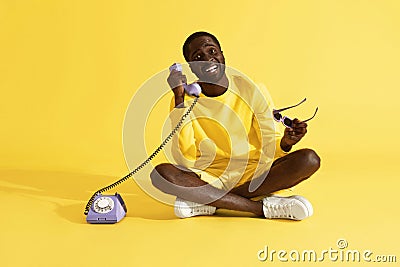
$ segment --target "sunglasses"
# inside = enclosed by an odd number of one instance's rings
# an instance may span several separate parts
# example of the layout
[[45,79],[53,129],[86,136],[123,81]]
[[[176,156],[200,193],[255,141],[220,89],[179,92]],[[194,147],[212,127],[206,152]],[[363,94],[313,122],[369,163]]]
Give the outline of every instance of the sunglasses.
[[[278,122],[282,122],[283,125],[288,128],[292,128],[293,124],[293,120],[286,116],[282,116],[280,113],[280,112],[297,106],[301,104],[306,101],[306,99],[305,97],[302,101],[295,105],[287,107],[277,110],[274,109],[273,111],[273,115],[274,119]],[[308,119],[302,121],[302,122],[306,122],[314,118],[318,110],[318,106],[315,111],[313,116]]]

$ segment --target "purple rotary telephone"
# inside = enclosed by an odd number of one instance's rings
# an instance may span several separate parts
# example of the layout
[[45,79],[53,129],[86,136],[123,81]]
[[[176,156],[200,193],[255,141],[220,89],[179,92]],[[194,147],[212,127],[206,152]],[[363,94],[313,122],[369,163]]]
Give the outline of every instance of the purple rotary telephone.
[[126,206],[121,196],[117,193],[114,195],[102,195],[100,194],[96,196],[92,205],[91,206],[86,219],[88,223],[97,224],[110,224],[117,223],[125,217],[127,210]]

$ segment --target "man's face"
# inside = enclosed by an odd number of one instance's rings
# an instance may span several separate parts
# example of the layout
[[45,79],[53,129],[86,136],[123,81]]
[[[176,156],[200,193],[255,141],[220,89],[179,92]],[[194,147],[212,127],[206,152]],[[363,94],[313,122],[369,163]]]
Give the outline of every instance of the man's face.
[[225,59],[222,52],[217,44],[213,40],[213,39],[207,36],[200,36],[191,42],[188,47],[188,53],[189,63],[190,67],[194,74],[198,77],[200,81],[211,83],[217,83],[223,76],[225,72]]

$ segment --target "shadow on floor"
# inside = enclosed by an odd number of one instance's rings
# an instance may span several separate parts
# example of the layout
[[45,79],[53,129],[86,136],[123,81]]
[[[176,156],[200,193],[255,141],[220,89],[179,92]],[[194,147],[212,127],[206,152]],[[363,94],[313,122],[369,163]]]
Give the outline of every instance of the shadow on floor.
[[[58,216],[72,223],[79,224],[86,224],[86,218],[83,212],[87,202],[94,192],[99,189],[99,185],[104,186],[114,182],[121,177],[117,177],[79,173],[51,171],[27,170],[0,170],[0,192],[6,192],[14,195],[18,195],[41,201],[49,204],[53,206],[55,211]],[[132,180],[118,186],[117,190],[123,198],[128,208],[128,212],[125,219],[135,219],[139,218],[151,220],[180,220],[174,214],[173,207],[158,201],[143,192],[135,182]],[[216,212],[216,217],[239,217],[246,218],[250,217],[255,218],[255,216],[249,213],[233,211],[221,209]],[[114,194],[115,190],[111,190],[109,194]]]
[[[86,224],[85,217],[83,213],[86,204],[92,194],[102,186],[110,184],[121,177],[117,177],[79,173],[51,171],[27,170],[0,170],[0,192],[21,195],[50,203],[55,205],[55,212],[61,217],[73,223],[82,224]],[[166,220],[177,219],[174,215],[172,207],[155,200],[142,191],[133,180],[126,182],[117,188],[127,205],[128,209],[127,217],[135,217],[154,220]],[[116,190],[111,190],[112,195]]]

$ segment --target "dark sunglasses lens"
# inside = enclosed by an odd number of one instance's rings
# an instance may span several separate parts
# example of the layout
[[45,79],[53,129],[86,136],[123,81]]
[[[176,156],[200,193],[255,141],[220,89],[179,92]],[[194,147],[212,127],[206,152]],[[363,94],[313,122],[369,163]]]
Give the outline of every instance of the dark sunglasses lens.
[[283,122],[284,125],[289,127],[293,127],[292,126],[293,123],[291,119],[287,118],[285,118]]
[[277,113],[273,114],[273,115],[275,119],[275,120],[280,121],[282,117],[283,116],[279,113]]

